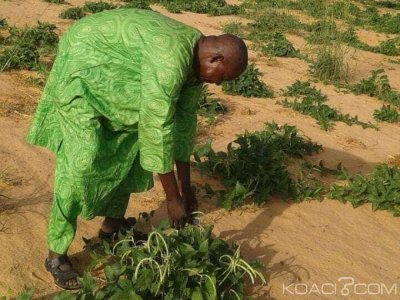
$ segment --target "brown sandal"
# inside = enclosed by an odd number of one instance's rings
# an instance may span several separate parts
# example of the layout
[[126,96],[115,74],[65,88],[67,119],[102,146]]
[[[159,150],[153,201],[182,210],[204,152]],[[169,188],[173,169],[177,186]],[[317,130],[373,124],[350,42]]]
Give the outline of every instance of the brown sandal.
[[[59,257],[54,259],[46,259],[45,264],[46,270],[52,274],[54,278],[54,283],[59,287],[63,289],[70,290],[75,290],[81,288],[78,282],[74,285],[68,285],[66,284],[69,280],[78,278],[78,273],[72,269],[72,264],[67,255],[63,255]],[[66,264],[71,266],[71,270],[64,271],[60,269],[60,266]]]

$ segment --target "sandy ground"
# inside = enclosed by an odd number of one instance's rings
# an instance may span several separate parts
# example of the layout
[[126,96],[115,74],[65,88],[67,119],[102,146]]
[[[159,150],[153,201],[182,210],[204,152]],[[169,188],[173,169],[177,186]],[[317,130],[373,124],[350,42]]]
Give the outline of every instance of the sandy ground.
[[[206,212],[205,219],[215,225],[214,234],[229,241],[236,241],[241,245],[244,256],[250,259],[260,259],[265,265],[268,284],[257,293],[257,299],[400,299],[400,273],[399,245],[400,220],[385,212],[372,212],[369,205],[354,209],[349,205],[330,200],[306,202],[299,204],[285,203],[277,199],[269,202],[261,208],[250,208],[229,212],[217,209],[213,201],[200,199],[200,209]],[[24,81],[29,72],[8,72],[0,74],[0,173],[3,177],[0,184],[0,294],[12,297],[28,287],[35,287],[45,300],[57,291],[43,265],[46,254],[46,235],[47,217],[51,202],[53,166],[54,157],[48,151],[27,145],[24,139],[34,108],[40,96],[40,90]],[[296,125],[301,132],[324,146],[324,152],[311,158],[315,163],[322,158],[328,166],[335,167],[339,161],[351,171],[369,172],[378,163],[400,154],[399,125],[379,124],[380,131],[351,127],[338,123],[332,131],[326,132],[319,129],[314,120],[277,105],[274,100],[242,98],[224,95],[218,87],[212,85],[211,90],[224,100],[230,111],[222,117],[216,126],[202,132],[214,139],[214,146],[220,150],[240,132],[261,129],[264,122],[275,120],[279,124],[287,123]],[[65,6],[58,6],[38,0],[14,0],[0,2],[0,18],[6,17],[11,25],[33,24],[38,20],[56,23],[62,33],[72,22],[59,19],[58,14]],[[251,58],[263,73],[263,80],[277,92],[295,81],[308,79],[307,64],[299,59],[281,58],[271,59],[261,58],[252,53]],[[350,59],[351,80],[356,81],[369,76],[371,70],[381,67],[386,69],[393,87],[400,90],[400,65],[392,63],[386,56],[362,51],[352,52]],[[372,112],[382,104],[371,97],[340,93],[333,86],[317,85],[328,96],[330,104],[346,113],[357,114],[360,120],[373,122]],[[162,191],[158,182],[151,192],[132,196],[127,215],[136,215],[141,211],[156,210],[154,223],[167,216]],[[231,21],[234,17],[209,17],[193,13],[171,14],[157,7],[161,12],[185,23],[197,27],[206,34],[218,34],[222,24]],[[92,237],[96,235],[101,219],[88,222],[80,221],[76,238],[70,250],[74,263],[81,272],[88,260],[88,253],[84,251],[82,237]],[[304,39],[297,36],[288,37],[300,50],[305,47]],[[382,35],[364,33],[363,37],[372,43]],[[199,185],[206,180],[195,173],[194,182]],[[365,291],[365,283],[372,290],[368,296],[357,294]],[[84,1],[70,0],[70,4],[79,5]],[[346,286],[351,294],[345,298]],[[250,110],[252,114],[243,113]]]

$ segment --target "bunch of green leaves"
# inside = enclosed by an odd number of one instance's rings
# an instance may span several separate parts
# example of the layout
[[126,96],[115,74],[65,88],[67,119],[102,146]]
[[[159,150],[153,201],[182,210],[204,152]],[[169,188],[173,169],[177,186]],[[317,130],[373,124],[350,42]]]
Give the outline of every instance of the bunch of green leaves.
[[157,0],[153,1],[160,4],[166,7],[170,11],[174,13],[179,13],[182,11],[188,11],[196,13],[205,13],[213,16],[222,15],[235,15],[239,14],[243,11],[241,6],[228,4],[223,0],[195,0],[191,1],[179,0]]
[[63,19],[67,19],[76,20],[83,18],[85,15],[83,8],[79,7],[72,7],[64,10],[60,13],[59,17]]
[[39,68],[39,61],[42,54],[48,54],[54,50],[58,42],[58,37],[55,32],[56,26],[53,24],[39,22],[37,26],[20,28],[14,27],[8,27],[9,36],[2,42],[6,45],[0,55],[0,71],[11,69],[35,69]]
[[282,57],[297,57],[298,55],[298,50],[296,50],[291,42],[287,40],[287,39],[283,33],[279,32],[274,32],[269,39],[266,45],[261,48],[261,51],[264,55]]
[[350,202],[355,208],[365,203],[371,203],[373,210],[387,210],[391,212],[396,216],[400,216],[400,169],[397,167],[392,167],[385,164],[376,166],[372,174],[366,176],[359,174],[354,176],[348,175],[346,176],[348,181],[346,185],[339,185],[335,184],[331,185],[329,193],[329,198],[339,200],[343,202]]
[[106,2],[101,1],[99,2],[85,2],[84,6],[83,7],[83,11],[91,13],[96,13],[106,10],[116,9],[116,6]]
[[273,92],[260,78],[261,74],[254,64],[250,64],[243,73],[239,77],[235,79],[230,81],[226,81],[222,83],[222,89],[224,93],[231,95],[241,95],[245,97],[249,97],[268,98],[273,97]]
[[217,118],[217,114],[223,114],[227,111],[227,107],[220,102],[222,101],[218,98],[213,97],[213,93],[209,92],[208,87],[204,84],[203,89],[201,95],[199,99],[198,108],[198,114],[202,116],[207,118],[207,121],[209,125],[211,125],[215,124]]
[[249,197],[255,203],[260,205],[265,202],[272,196],[278,195],[284,198],[297,198],[295,183],[292,179],[285,164],[290,157],[301,157],[320,151],[322,147],[302,137],[298,136],[296,127],[287,125],[279,126],[275,123],[265,123],[265,130],[238,135],[235,141],[228,144],[227,151],[214,152],[210,142],[196,149],[194,153],[195,161],[194,165],[202,174],[217,175],[225,189],[218,193],[218,205],[227,209],[242,206]]
[[389,105],[384,105],[379,109],[377,109],[375,110],[373,115],[376,120],[393,123],[396,122],[400,121],[400,115],[397,109],[393,108]]
[[368,95],[372,97],[376,97],[381,100],[385,101],[395,106],[400,106],[400,93],[392,89],[388,78],[384,70],[385,69],[378,69],[374,70],[369,78],[361,80],[358,84],[348,85],[349,89],[356,94],[364,94]]
[[[125,236],[121,236],[119,242],[112,246],[105,244],[105,250],[106,256],[97,254],[93,255],[104,270],[105,278],[103,284],[98,284],[92,274],[86,273],[80,280],[81,288],[78,293],[63,292],[56,296],[55,300],[68,299],[131,299],[135,300],[146,299],[160,300],[165,299],[175,300],[198,299],[246,299],[245,286],[249,283],[256,285],[258,281],[264,284],[266,280],[259,270],[263,266],[257,261],[246,262],[241,256],[239,247],[234,244],[230,247],[225,241],[211,237],[212,225],[198,226],[188,225],[179,230],[168,228],[165,221],[158,228],[151,231],[146,241],[136,241],[135,236],[129,233]],[[106,260],[111,262],[104,267]]]
[[344,115],[334,108],[333,108],[326,104],[327,100],[327,96],[322,94],[321,91],[312,86],[310,82],[302,82],[298,80],[286,89],[282,95],[289,97],[294,97],[294,100],[290,101],[286,97],[282,102],[278,102],[287,108],[290,108],[303,114],[308,115],[316,119],[321,128],[326,131],[332,128],[333,122],[337,121],[342,122],[350,126],[353,125],[359,125],[365,128],[376,128],[375,126],[369,123],[362,122],[358,120],[357,116],[353,117],[347,114]]

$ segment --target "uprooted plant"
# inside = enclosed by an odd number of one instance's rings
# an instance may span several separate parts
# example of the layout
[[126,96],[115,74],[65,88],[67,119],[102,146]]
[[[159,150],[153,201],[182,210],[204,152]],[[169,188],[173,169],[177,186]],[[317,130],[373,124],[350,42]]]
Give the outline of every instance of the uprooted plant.
[[249,283],[256,285],[258,281],[265,284],[265,280],[259,269],[263,267],[258,261],[247,262],[240,256],[240,248],[234,244],[230,246],[223,240],[211,237],[212,225],[196,226],[188,225],[179,230],[172,229],[167,226],[168,222],[163,222],[160,226],[149,233],[147,240],[138,241],[132,233],[119,237],[119,241],[113,245],[104,244],[103,253],[98,250],[93,254],[94,260],[91,266],[96,267],[96,273],[99,273],[99,269],[104,271],[104,276],[101,276],[101,283],[88,271],[80,280],[81,290],[75,294],[63,292],[58,295],[53,299],[181,299],[245,299],[245,285]]

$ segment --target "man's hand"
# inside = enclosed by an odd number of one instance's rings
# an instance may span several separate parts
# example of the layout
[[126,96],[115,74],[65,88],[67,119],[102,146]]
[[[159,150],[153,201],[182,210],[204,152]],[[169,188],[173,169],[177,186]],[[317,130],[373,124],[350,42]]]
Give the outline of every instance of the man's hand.
[[186,221],[186,212],[184,203],[183,199],[179,197],[178,199],[171,200],[167,200],[167,207],[170,224],[173,227],[178,229],[183,227],[185,225]]
[[170,225],[176,228],[180,228],[183,227],[186,221],[186,213],[184,201],[179,191],[174,172],[173,171],[165,174],[158,174],[166,195],[167,207]]

